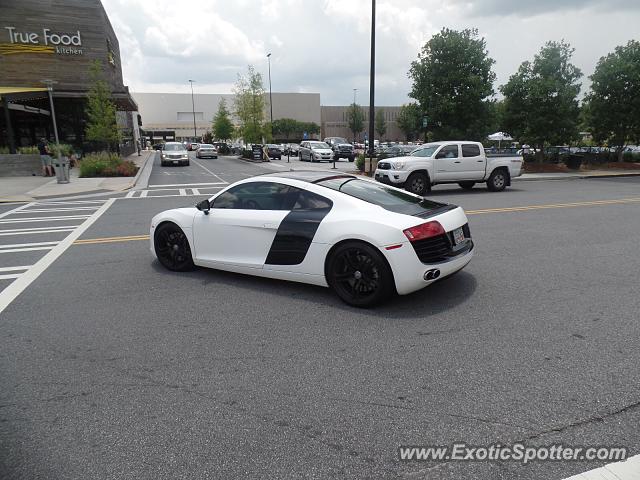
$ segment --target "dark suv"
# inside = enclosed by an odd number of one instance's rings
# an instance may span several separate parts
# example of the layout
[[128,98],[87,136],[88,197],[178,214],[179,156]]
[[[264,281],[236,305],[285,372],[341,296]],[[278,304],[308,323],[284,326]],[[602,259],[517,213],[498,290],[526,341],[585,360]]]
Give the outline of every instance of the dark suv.
[[334,160],[338,160],[341,158],[347,158],[349,162],[353,162],[355,158],[355,154],[353,145],[344,138],[340,137],[328,137],[323,140],[330,146],[334,154]]

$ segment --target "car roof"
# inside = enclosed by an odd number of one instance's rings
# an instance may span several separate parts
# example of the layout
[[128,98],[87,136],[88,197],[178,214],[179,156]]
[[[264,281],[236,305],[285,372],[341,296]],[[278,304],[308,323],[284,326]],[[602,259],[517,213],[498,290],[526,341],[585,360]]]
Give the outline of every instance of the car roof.
[[337,178],[358,178],[354,175],[348,174],[335,174],[337,172],[313,170],[303,170],[301,171],[275,172],[262,175],[260,177],[266,177],[283,178],[304,181],[310,183],[318,183],[327,180]]

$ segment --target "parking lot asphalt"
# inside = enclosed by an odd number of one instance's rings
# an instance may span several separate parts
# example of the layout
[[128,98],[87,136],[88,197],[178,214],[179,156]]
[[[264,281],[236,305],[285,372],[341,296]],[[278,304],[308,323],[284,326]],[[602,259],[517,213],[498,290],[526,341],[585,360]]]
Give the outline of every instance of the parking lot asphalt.
[[[631,455],[640,453],[640,393],[637,274],[640,263],[636,245],[640,234],[640,180],[633,178],[519,183],[502,193],[490,193],[480,185],[470,192],[447,186],[436,187],[430,197],[463,206],[468,212],[477,255],[463,273],[369,311],[344,306],[328,289],[201,269],[186,274],[165,271],[151,257],[146,236],[150,217],[164,209],[193,204],[202,197],[195,183],[231,182],[270,170],[266,167],[229,158],[194,161],[190,167],[154,167],[147,193],[117,200],[0,314],[0,478],[297,478],[558,479],[600,466],[603,462],[535,462],[525,466],[512,462],[400,462],[398,446],[448,445],[459,441],[474,445],[508,444],[521,441],[531,445],[624,445]],[[153,199],[156,189],[170,189]]]

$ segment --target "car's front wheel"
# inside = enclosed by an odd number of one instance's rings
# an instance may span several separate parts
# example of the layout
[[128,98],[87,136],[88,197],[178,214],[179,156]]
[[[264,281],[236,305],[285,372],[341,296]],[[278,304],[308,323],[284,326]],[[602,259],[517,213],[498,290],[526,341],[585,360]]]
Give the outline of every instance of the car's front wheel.
[[379,251],[370,245],[359,241],[342,243],[333,251],[327,265],[327,282],[341,299],[347,304],[357,307],[371,307],[389,298],[394,293],[394,282],[391,270],[383,256]]
[[154,247],[156,255],[161,264],[166,268],[173,271],[188,271],[193,269],[194,265],[188,239],[180,227],[173,223],[168,222],[160,225],[156,230],[154,237]]

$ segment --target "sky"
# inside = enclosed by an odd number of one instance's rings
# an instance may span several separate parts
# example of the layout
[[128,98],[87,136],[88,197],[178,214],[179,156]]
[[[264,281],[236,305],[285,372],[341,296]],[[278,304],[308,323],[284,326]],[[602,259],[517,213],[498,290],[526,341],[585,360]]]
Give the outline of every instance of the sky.
[[[271,53],[271,79],[273,92],[299,92],[320,93],[322,105],[346,105],[352,103],[355,89],[357,103],[368,106],[371,14],[371,0],[179,0],[102,0],[119,41],[125,83],[134,92],[190,92],[188,79],[193,79],[195,93],[231,93],[239,73],[245,73],[250,63],[263,75],[265,89],[269,89],[267,53]],[[376,68],[375,105],[390,106],[408,103],[411,84],[407,71],[426,42],[443,28],[456,29],[477,28],[486,41],[489,54],[495,61],[496,88],[505,83],[523,61],[532,59],[546,41],[564,39],[575,48],[573,61],[584,73],[583,94],[599,59],[618,46],[640,37],[640,0],[376,0]]]

